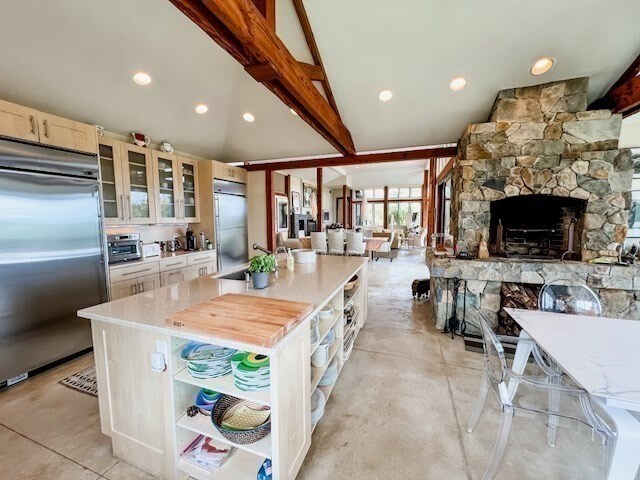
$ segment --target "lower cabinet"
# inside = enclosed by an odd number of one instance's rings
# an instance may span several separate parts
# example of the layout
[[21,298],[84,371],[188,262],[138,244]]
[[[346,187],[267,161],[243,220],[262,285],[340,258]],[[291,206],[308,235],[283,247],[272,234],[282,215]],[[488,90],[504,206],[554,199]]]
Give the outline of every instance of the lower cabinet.
[[216,262],[208,262],[203,264],[193,266],[183,269],[184,275],[184,281],[192,280],[201,277],[209,275],[213,275],[216,271]]
[[217,267],[215,250],[204,252],[197,252],[180,256],[163,258],[156,262],[148,262],[141,264],[123,265],[110,268],[111,284],[111,301],[156,289],[205,276],[213,275],[217,271]]
[[123,298],[147,291],[153,290],[161,286],[161,279],[159,274],[153,274],[151,275],[144,276],[123,281],[116,282],[111,284],[111,300],[115,300]]

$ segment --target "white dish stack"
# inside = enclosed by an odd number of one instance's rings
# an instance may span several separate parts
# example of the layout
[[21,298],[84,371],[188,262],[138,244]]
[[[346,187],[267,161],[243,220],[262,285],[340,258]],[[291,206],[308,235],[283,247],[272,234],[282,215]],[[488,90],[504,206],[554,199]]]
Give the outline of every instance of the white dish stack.
[[333,327],[327,334],[325,338],[316,349],[311,358],[311,362],[314,367],[319,368],[325,365],[329,358],[329,349],[333,344],[335,340],[335,333]]
[[324,393],[318,388],[316,388],[311,397],[311,423],[313,428],[322,417],[324,413],[325,404],[326,400]]
[[338,369],[339,365],[337,357],[334,358],[322,377],[319,382],[319,386],[326,386],[334,384],[338,377]]
[[310,339],[311,349],[315,348],[320,339],[319,326],[319,319],[317,315],[311,319],[310,326]]

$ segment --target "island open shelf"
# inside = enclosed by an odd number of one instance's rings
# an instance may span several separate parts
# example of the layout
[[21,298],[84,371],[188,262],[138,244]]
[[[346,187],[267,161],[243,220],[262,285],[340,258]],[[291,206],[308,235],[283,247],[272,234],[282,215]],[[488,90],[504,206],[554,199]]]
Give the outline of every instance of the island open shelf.
[[[151,474],[167,480],[194,478],[198,480],[254,480],[264,460],[271,459],[273,480],[291,480],[295,478],[313,441],[310,408],[312,391],[320,387],[328,400],[336,385],[318,386],[332,361],[338,361],[338,376],[344,367],[345,328],[344,323],[345,293],[344,287],[355,274],[359,279],[346,297],[346,302],[353,302],[359,328],[366,317],[367,267],[368,259],[359,257],[319,256],[315,264],[296,265],[294,272],[281,268],[265,290],[255,290],[241,281],[206,277],[165,287],[82,310],[78,316],[91,319],[97,376],[100,384],[99,397],[102,432],[111,437],[114,456]],[[201,379],[192,377],[179,355],[185,345],[192,341],[269,356],[269,389],[258,391],[245,391],[235,386],[232,374],[216,378]],[[270,407],[270,433],[254,443],[238,444],[225,438],[211,422],[211,418],[199,412],[191,417],[186,413],[194,404],[200,389],[210,390]],[[271,343],[252,342],[243,339],[256,337],[255,332],[241,325],[253,321],[246,317],[227,322],[219,310],[211,310],[214,328],[234,332],[233,336],[218,335],[210,327],[206,331],[186,326],[196,317],[183,317],[200,306],[230,302],[234,294],[267,299],[270,305],[280,304],[279,310],[267,311],[264,323],[281,318],[283,302],[302,304],[305,308],[294,322],[285,321]],[[220,468],[211,471],[180,456],[200,435],[210,438],[214,445],[234,447],[234,451]],[[327,303],[334,307],[333,315],[318,321],[320,342],[334,329],[335,342],[329,348],[327,362],[320,368],[311,367],[310,323]],[[166,369],[151,369],[152,354],[157,361],[157,353],[164,355]],[[181,326],[173,321],[177,315],[186,320]],[[248,308],[261,302],[247,298]]]

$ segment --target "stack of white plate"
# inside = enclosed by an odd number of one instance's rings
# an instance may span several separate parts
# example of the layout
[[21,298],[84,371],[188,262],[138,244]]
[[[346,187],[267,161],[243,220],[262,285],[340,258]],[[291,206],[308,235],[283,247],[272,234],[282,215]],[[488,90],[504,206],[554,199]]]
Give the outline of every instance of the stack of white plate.
[[312,355],[311,362],[314,367],[323,367],[329,359],[329,349],[333,344],[335,340],[335,332],[333,327],[327,334],[323,340]]
[[313,318],[312,319],[310,323],[310,338],[311,348],[313,349],[316,345],[318,342],[320,338],[319,327],[319,319],[317,316]]
[[329,365],[322,378],[320,379],[319,386],[325,386],[332,385],[337,380],[338,376],[338,360],[335,356],[333,360]]
[[331,317],[334,313],[334,308],[330,305],[325,305],[320,311],[318,315],[319,315],[320,318],[327,318]]
[[326,400],[324,393],[318,388],[316,388],[312,395],[311,400],[311,418],[312,428],[322,417],[324,413],[325,404]]
[[319,368],[324,366],[328,360],[329,356],[329,346],[323,342],[317,348],[311,357],[311,364],[315,367]]

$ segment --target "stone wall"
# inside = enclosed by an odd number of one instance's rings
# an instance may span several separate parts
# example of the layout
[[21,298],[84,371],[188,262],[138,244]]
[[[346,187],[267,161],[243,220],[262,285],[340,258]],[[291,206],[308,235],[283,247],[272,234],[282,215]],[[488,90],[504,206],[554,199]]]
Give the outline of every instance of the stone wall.
[[631,184],[633,176],[633,162],[628,151],[617,149],[622,117],[607,110],[586,111],[588,78],[580,78],[535,86],[501,91],[496,100],[488,123],[468,125],[459,144],[458,162],[454,168],[451,211],[452,219],[452,233],[460,250],[476,253],[481,236],[488,240],[490,224],[490,202],[512,196],[538,194],[577,198],[588,201],[581,235],[582,259],[586,261],[601,256],[615,256],[616,243],[623,243],[626,236]]
[[[603,309],[603,316],[640,320],[640,266],[627,267],[590,264],[583,262],[532,262],[502,259],[476,260],[465,260],[433,255],[433,251],[427,250],[427,262],[431,275],[431,289],[430,302],[437,328],[444,328],[447,310],[451,314],[452,294],[447,288],[447,279],[460,278],[467,281],[466,305],[478,308],[486,319],[496,325],[501,302],[500,291],[502,282],[542,285],[546,282],[574,277],[585,281],[599,295]],[[462,316],[463,294],[461,289],[458,300],[459,315]]]

